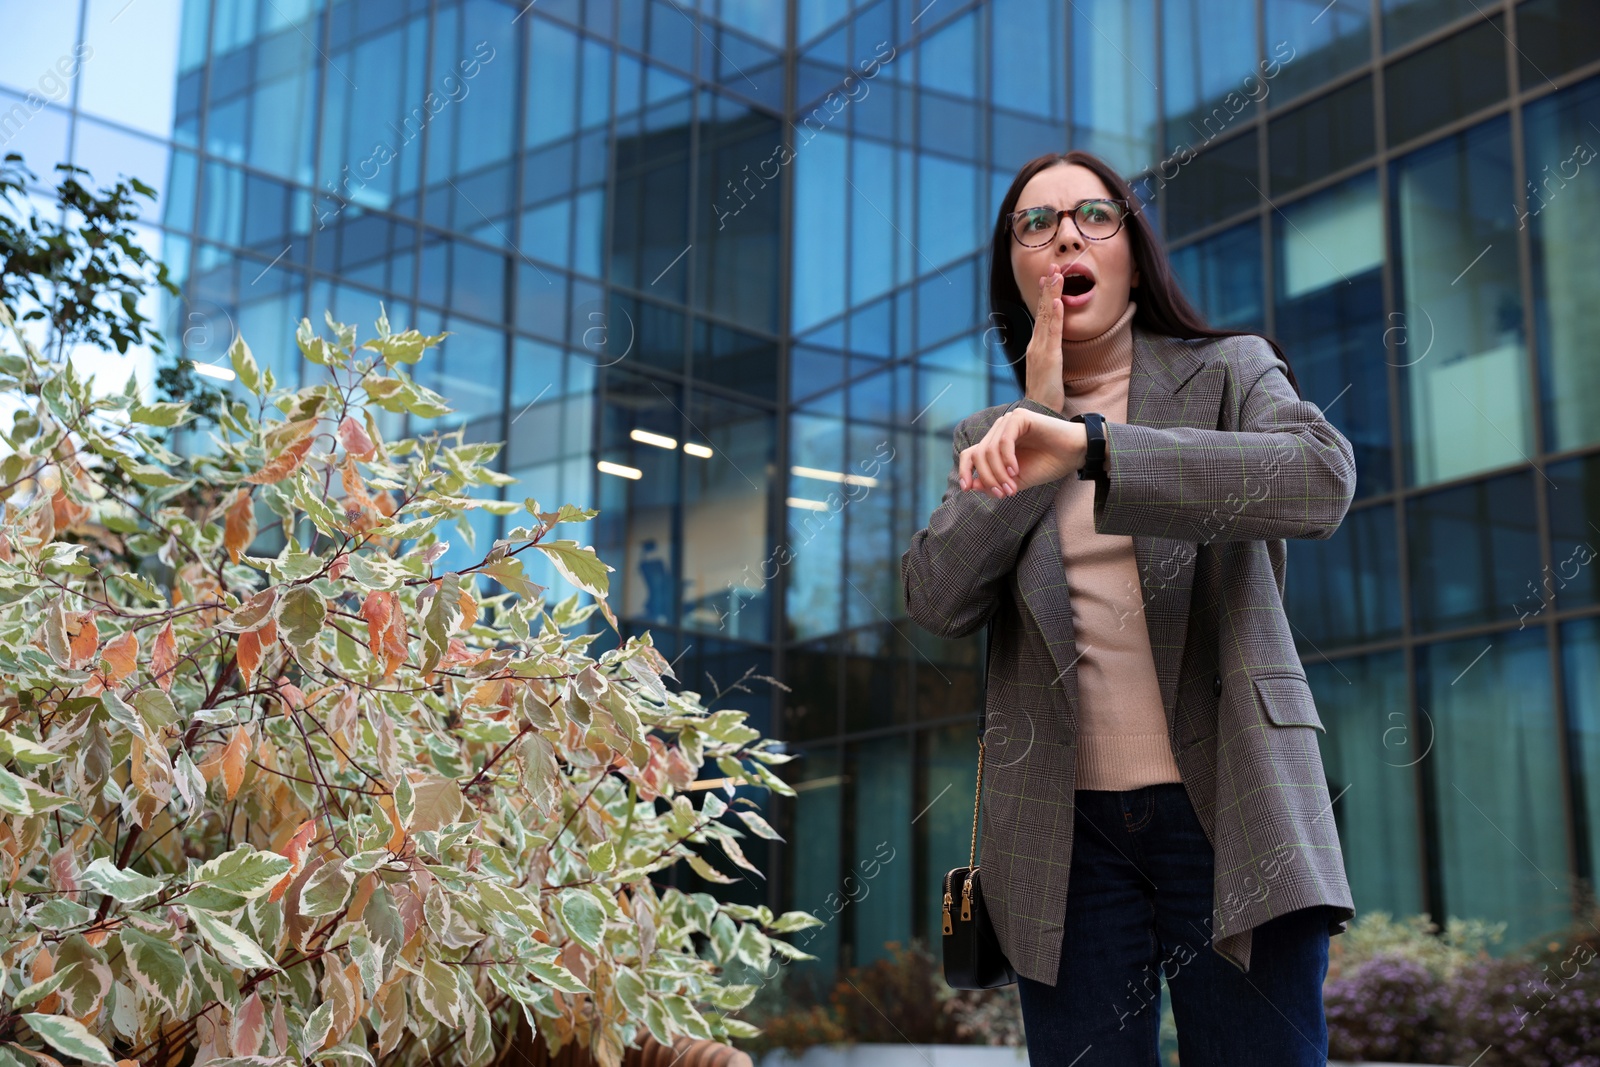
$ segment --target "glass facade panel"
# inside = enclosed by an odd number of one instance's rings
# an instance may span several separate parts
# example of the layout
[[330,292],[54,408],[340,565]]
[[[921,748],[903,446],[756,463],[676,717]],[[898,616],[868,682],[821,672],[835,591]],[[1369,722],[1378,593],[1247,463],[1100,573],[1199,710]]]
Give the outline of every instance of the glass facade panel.
[[1538,340],[1545,441],[1549,450],[1558,451],[1600,441],[1600,406],[1593,402],[1600,393],[1600,361],[1595,360],[1593,339],[1600,328],[1600,306],[1591,298],[1600,288],[1600,252],[1591,236],[1600,230],[1600,187],[1592,180],[1600,162],[1600,78],[1593,78],[1532,104],[1525,112],[1526,208],[1516,212],[1518,228],[1528,228],[1534,283],[1535,334]]
[[1497,118],[1410,154],[1391,165],[1391,230],[1395,243],[1400,316],[1391,326],[1392,360],[1401,366],[1409,482],[1422,485],[1506,465],[1528,456],[1533,440],[1515,234],[1508,124]]
[[[1253,130],[1202,152],[1184,164],[1175,179],[1164,184],[1161,190],[1165,224],[1171,236],[1185,235],[1254,207],[1259,201],[1258,191],[1260,187],[1257,133]],[[1176,162],[1183,164],[1187,157],[1180,153]]]
[[1413,625],[1425,632],[1512,618],[1517,616],[1519,603],[1526,604],[1529,580],[1538,578],[1539,545],[1531,474],[1520,472],[1415,497],[1407,506]]
[[907,942],[912,932],[912,819],[915,815],[910,735],[904,734],[861,742],[849,747],[847,788],[852,800],[850,867],[840,881],[841,894],[853,904],[852,964],[860,966],[888,957],[885,941]]
[[1517,613],[1519,624],[1526,625],[1536,613],[1547,611],[1553,603],[1563,609],[1580,608],[1600,604],[1600,564],[1595,558],[1600,552],[1600,456],[1592,455],[1549,465],[1546,472],[1551,484],[1549,495],[1551,542],[1549,567],[1518,590]]
[[1288,56],[1272,79],[1268,107],[1276,107],[1368,61],[1371,53],[1370,34],[1371,8],[1368,0],[1265,0],[1266,37],[1268,54]]
[[1584,848],[1590,857],[1600,856],[1600,673],[1593,668],[1600,659],[1600,618],[1591,617],[1566,624],[1559,629],[1562,649],[1562,672],[1567,719],[1568,760],[1575,769],[1573,788],[1576,825]]
[[1531,0],[1516,7],[1517,48],[1521,82],[1524,88],[1535,88],[1560,75],[1600,58],[1600,24],[1591,5],[1584,0]]
[[1387,138],[1390,145],[1400,144],[1503,99],[1507,92],[1503,17],[1496,15],[1443,41],[1394,62],[1384,71]]
[[1378,908],[1396,915],[1410,915],[1426,909],[1424,898],[1424,844],[1419,822],[1419,765],[1433,747],[1433,727],[1427,718],[1408,713],[1404,663],[1399,651],[1307,664],[1307,673],[1321,717],[1330,728],[1320,743],[1348,878],[1359,912]]
[[843,819],[844,776],[839,750],[832,746],[808,746],[786,769],[793,768],[787,776],[797,794],[790,807],[793,824],[788,833],[790,882],[786,895],[796,909],[804,910],[824,920],[824,925],[804,929],[792,942],[818,959],[797,961],[786,968],[785,981],[811,984],[824,996],[839,963],[841,946],[839,913],[848,905],[840,887],[843,870],[841,837],[847,827]]
[[[1159,71],[1154,39],[1147,29],[1154,19],[1155,0],[1085,0],[1069,5],[1071,18],[1073,127],[1072,147],[1080,147],[1104,157],[1124,174],[1134,174],[1153,165],[1158,155],[1156,77]],[[1028,65],[1008,61],[1011,78],[1034,77]]]
[[1476,14],[1481,18],[1484,13],[1483,7],[1472,0],[1382,0],[1382,30],[1385,49],[1392,50],[1455,21]]
[[1161,0],[1162,37],[1163,111],[1167,120],[1166,148],[1169,152],[1188,142],[1197,145],[1217,135],[1243,111],[1247,119],[1253,108],[1251,86],[1245,79],[1254,76],[1258,82],[1256,0]]
[[1185,292],[1212,325],[1225,328],[1260,329],[1264,321],[1263,290],[1259,222],[1253,220],[1174,251],[1172,257],[1173,267]]
[[1293,576],[1285,581],[1286,605],[1303,658],[1325,654],[1344,646],[1391,639],[1401,633],[1402,601],[1398,567],[1399,559],[1393,507],[1381,506],[1350,511],[1333,537],[1322,541],[1296,540],[1288,548]]
[[1441,888],[1447,914],[1480,916],[1507,924],[1505,941],[1514,946],[1553,932],[1570,921],[1570,889],[1563,874],[1571,869],[1561,785],[1564,776],[1544,631],[1529,631],[1420,647],[1417,659],[1418,712],[1432,732],[1432,803],[1436,811]]
[[1375,150],[1375,130],[1371,79],[1364,77],[1344,87],[1274,119],[1270,126],[1270,179],[1274,195],[1291,192],[1302,186],[1370,158]]
[[1382,222],[1375,175],[1370,172],[1282,208],[1274,217],[1275,309],[1276,335],[1294,369],[1303,394],[1323,408],[1354,446],[1358,469],[1357,495],[1364,496],[1390,491],[1393,484],[1387,376],[1383,362],[1372,358],[1373,324],[1383,319],[1383,262]]

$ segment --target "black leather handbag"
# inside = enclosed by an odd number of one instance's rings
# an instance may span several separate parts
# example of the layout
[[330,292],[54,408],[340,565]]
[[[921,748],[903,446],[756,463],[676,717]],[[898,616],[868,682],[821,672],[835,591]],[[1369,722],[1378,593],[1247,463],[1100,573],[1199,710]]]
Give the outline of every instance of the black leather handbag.
[[[977,852],[978,817],[982,791],[986,705],[986,694],[980,697],[978,741],[979,749],[972,835],[968,866],[952,868],[944,878],[942,901],[943,970],[946,983],[956,989],[991,989],[1015,983],[1016,975],[1000,946],[984,903]],[[985,660],[992,645],[993,624],[991,619],[987,633]]]

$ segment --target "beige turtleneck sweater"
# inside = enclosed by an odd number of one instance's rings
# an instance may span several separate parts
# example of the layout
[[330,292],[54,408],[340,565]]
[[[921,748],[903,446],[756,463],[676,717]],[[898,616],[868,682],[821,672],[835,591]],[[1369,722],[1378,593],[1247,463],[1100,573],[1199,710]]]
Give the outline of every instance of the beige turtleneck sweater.
[[[1145,618],[1132,537],[1096,533],[1093,518],[1093,483],[1070,474],[1060,480],[1055,505],[1078,654],[1079,725],[1076,788],[1096,790],[1128,790],[1155,783],[1182,781],[1169,744],[1168,725]],[[1125,422],[1132,360],[1132,322],[1137,307],[1132,301],[1118,321],[1096,338],[1063,342],[1064,415],[1098,411],[1111,423]]]

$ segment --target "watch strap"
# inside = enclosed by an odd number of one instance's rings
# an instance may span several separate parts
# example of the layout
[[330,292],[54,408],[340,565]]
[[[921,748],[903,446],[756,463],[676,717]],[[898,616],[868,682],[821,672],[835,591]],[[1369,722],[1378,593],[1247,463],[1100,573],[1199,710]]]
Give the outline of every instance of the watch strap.
[[1106,421],[1102,414],[1094,411],[1071,416],[1070,420],[1084,424],[1087,436],[1087,450],[1084,465],[1076,472],[1079,480],[1102,479],[1106,478],[1106,466],[1107,438],[1105,428]]

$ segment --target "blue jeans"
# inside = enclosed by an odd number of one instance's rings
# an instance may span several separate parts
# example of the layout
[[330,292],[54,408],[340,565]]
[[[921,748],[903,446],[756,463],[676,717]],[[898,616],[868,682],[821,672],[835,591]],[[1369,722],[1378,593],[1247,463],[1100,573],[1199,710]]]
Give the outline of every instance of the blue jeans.
[[1250,971],[1244,973],[1211,947],[1214,853],[1181,783],[1160,783],[1126,791],[1077,790],[1073,851],[1059,972],[1055,986],[1017,976],[1031,1067],[1157,1067],[1162,976],[1171,992],[1182,1067],[1325,1067],[1328,1043],[1321,988],[1328,968],[1329,909],[1321,905],[1288,912],[1254,929]]

